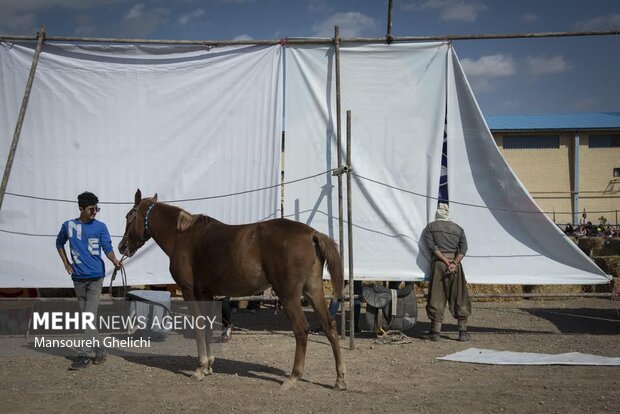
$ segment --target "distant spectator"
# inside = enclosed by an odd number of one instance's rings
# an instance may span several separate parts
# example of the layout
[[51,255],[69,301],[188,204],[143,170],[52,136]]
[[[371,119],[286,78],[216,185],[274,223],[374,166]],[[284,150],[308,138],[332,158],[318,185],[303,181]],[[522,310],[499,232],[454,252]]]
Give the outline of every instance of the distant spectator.
[[565,228],[564,231],[564,233],[568,236],[572,236],[575,231],[575,230],[571,223],[568,223]]
[[583,237],[587,235],[586,225],[580,224],[574,234],[575,236],[579,237]]

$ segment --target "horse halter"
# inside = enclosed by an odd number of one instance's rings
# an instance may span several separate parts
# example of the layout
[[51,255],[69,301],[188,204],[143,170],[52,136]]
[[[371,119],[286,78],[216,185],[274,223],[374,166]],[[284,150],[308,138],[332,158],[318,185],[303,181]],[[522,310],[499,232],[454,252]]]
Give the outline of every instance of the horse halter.
[[[148,207],[144,217],[144,227],[143,236],[140,241],[143,245],[152,236],[149,231],[148,222],[152,208],[157,204],[155,202]],[[136,218],[138,214],[138,206],[134,206],[130,212],[131,216],[129,220],[128,225],[130,225]]]
[[152,237],[149,230],[148,223],[149,218],[151,211],[155,205],[157,203],[152,203],[147,209],[144,220],[144,234],[145,238],[144,241],[148,240],[148,238]]

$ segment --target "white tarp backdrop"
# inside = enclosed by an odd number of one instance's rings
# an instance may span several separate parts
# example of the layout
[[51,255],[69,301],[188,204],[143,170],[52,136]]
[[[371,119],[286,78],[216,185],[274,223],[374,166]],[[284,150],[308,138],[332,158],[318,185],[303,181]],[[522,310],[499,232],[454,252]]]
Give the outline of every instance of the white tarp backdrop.
[[[207,49],[203,47],[110,45],[55,45],[44,44],[7,192],[44,198],[69,199],[71,203],[49,201],[6,195],[0,218],[0,287],[53,287],[72,286],[55,249],[55,238],[62,222],[79,215],[76,195],[86,190],[96,193],[103,202],[131,202],[138,186],[146,197],[157,192],[161,201],[197,198],[234,193],[278,184],[282,117],[282,48],[253,46]],[[3,43],[0,48],[0,167],[3,171],[34,52],[33,45]],[[174,203],[191,212],[201,212],[228,223],[246,223],[279,216],[279,188],[229,197]],[[130,284],[172,283],[168,268],[168,259],[152,241],[126,263]],[[124,233],[124,218],[131,204],[101,204],[99,219],[107,224],[112,236]],[[120,237],[112,237],[116,252]],[[113,266],[105,259],[108,275]]]
[[534,284],[586,284],[606,283],[609,279],[558,227],[543,214],[502,157],[484,120],[455,53],[449,54],[448,81],[447,137],[448,141],[448,185],[451,202],[451,213],[454,221],[462,225],[467,235],[469,247],[467,258],[463,262],[468,281],[479,283]]
[[[441,165],[441,149],[444,129],[447,44],[428,43],[360,46],[344,46],[340,48],[342,112],[342,147],[346,142],[345,110],[352,110],[352,166],[355,173],[353,186],[354,236],[353,246],[356,278],[377,279],[421,278],[427,261],[420,251],[418,244],[421,232],[434,214],[436,201],[402,192],[359,178],[363,176],[394,186],[425,194],[437,195]],[[286,84],[286,145],[285,182],[337,167],[335,75],[334,47],[295,46],[287,49]],[[284,216],[309,224],[338,240],[338,202],[337,179],[329,172],[312,180],[285,186]]]
[[[437,202],[444,118],[447,112],[448,168],[448,189],[453,217],[465,230],[469,244],[469,252],[463,263],[468,281],[474,283],[529,284],[584,284],[607,283],[608,277],[567,238],[538,208],[500,155],[451,47],[441,43],[341,47],[341,86],[343,119],[346,110],[352,110],[352,167],[355,175],[353,191],[354,259],[356,279],[382,279],[421,280],[428,269],[427,251],[418,241],[428,221],[433,220]],[[336,167],[336,117],[333,48],[290,47],[287,54],[286,92],[286,181]],[[338,239],[336,179],[327,174],[313,180],[285,186],[285,215],[310,224]],[[343,120],[343,147],[346,133]]]
[[[83,190],[93,191],[105,202],[130,202],[137,186],[148,196],[158,191],[161,201],[201,198],[273,186],[279,182],[279,159],[283,93],[282,47],[234,47],[209,50],[198,47],[161,46],[44,45],[8,189],[0,215],[0,287],[71,287],[55,249],[55,236],[64,220],[78,216],[77,204],[18,197],[14,194],[72,200]],[[541,213],[498,152],[451,47],[443,43],[341,46],[342,132],[344,148],[346,133],[345,110],[353,111],[353,167],[354,247],[356,279],[421,280],[428,269],[428,258],[420,239],[423,228],[434,218],[441,166],[441,150],[447,112],[449,192],[454,219],[465,228],[471,249],[463,264],[469,282],[527,284],[606,283],[608,278]],[[338,240],[337,178],[326,172],[336,167],[336,105],[334,47],[286,46],[286,181],[314,177],[285,185],[284,216],[307,223]],[[2,44],[0,48],[0,137],[0,169],[4,167],[33,55],[32,44]],[[175,203],[191,212],[202,212],[228,223],[242,223],[278,217],[278,187],[234,196]],[[169,283],[168,259],[152,241],[126,263],[131,284]],[[125,215],[131,204],[103,204],[98,218],[107,223],[112,235],[122,235]],[[112,237],[115,249],[120,239]]]

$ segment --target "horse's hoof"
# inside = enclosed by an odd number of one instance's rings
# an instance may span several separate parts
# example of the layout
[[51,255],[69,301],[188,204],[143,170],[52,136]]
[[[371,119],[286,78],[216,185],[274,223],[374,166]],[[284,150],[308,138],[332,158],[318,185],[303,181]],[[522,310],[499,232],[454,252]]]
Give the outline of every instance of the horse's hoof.
[[205,376],[199,369],[192,374],[192,376],[195,380],[200,381],[204,380]]
[[342,391],[347,390],[347,384],[345,380],[343,379],[341,380],[337,380],[334,386],[334,389]]
[[280,389],[280,392],[285,392],[289,390],[296,384],[297,380],[298,379],[293,379],[289,378],[283,382]]

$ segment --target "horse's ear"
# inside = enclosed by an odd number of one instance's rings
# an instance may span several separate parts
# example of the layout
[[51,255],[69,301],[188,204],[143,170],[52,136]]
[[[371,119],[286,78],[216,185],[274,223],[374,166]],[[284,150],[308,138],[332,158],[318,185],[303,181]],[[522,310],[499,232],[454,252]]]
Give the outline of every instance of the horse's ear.
[[134,200],[136,207],[139,204],[142,198],[140,189],[137,189],[137,190],[135,194],[135,202]]
[[158,198],[158,194],[156,192],[153,197],[154,202],[157,202]]

